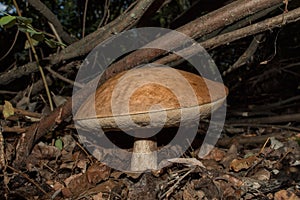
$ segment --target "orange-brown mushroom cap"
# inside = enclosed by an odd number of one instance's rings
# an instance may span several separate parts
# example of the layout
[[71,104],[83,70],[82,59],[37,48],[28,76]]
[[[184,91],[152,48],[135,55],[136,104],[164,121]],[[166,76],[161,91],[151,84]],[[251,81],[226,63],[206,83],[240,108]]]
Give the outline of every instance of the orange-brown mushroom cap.
[[[205,117],[222,105],[228,93],[228,89],[221,83],[209,80],[197,75],[187,72],[167,67],[144,67],[134,69],[120,73],[108,80],[96,90],[95,94],[90,96],[82,105],[77,112],[74,118],[81,127],[89,129],[93,129],[100,126],[104,130],[118,130],[120,125],[129,129],[135,129],[141,126],[157,127],[171,127],[176,126],[181,123],[187,123],[199,120],[199,117]],[[129,117],[132,121],[127,123]],[[184,111],[184,119],[181,118]]]

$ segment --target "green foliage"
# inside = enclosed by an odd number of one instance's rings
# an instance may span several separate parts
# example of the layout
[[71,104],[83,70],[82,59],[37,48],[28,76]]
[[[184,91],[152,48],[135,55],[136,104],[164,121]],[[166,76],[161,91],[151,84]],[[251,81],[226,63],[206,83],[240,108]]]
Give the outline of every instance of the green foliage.
[[[23,17],[17,16],[12,16],[7,14],[7,16],[1,17],[0,20],[0,26],[6,29],[9,28],[14,27],[12,26],[17,25],[19,30],[22,32],[27,33],[28,33],[31,38],[34,45],[37,45],[39,41],[40,42],[45,41],[45,42],[48,46],[52,48],[56,48],[58,46],[63,46],[64,44],[54,41],[56,40],[46,38],[44,33],[40,31],[37,31],[32,25],[33,20],[30,18]],[[29,45],[25,45],[25,49],[27,49]]]
[[57,139],[56,139],[55,143],[55,147],[59,149],[60,150],[64,149],[63,148],[63,141],[59,138]]
[[0,26],[4,28],[10,28],[15,25],[16,21],[16,17],[14,16],[5,16],[1,18],[0,19]]

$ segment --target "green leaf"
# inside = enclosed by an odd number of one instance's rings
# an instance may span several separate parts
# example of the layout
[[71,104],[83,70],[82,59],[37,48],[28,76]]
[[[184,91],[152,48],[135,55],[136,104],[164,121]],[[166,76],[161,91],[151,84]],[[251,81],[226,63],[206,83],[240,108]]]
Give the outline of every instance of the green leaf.
[[49,39],[45,38],[45,43],[51,48],[56,48],[60,46],[67,46],[65,44],[58,42],[52,39]]
[[23,23],[27,25],[32,23],[32,19],[30,18],[28,18],[19,16],[17,17],[16,18],[19,23]]
[[37,33],[33,33],[31,36],[31,38],[37,41],[43,41],[45,38],[44,34],[41,32],[36,32]]
[[55,143],[55,147],[56,147],[60,150],[64,149],[63,148],[63,143],[61,139],[59,138],[57,139],[56,139]]
[[50,40],[47,39],[46,41],[45,39],[45,43],[51,48],[56,48],[57,46],[56,42],[55,41],[51,39]]
[[25,30],[27,31],[25,32],[28,32],[31,36],[35,34],[42,34],[44,33],[34,30],[33,28],[29,26],[27,26]]
[[14,109],[12,105],[9,101],[5,101],[5,103],[3,107],[3,111],[2,112],[5,119],[6,119],[11,116],[14,115]]
[[16,17],[14,16],[3,16],[5,17],[1,17],[0,20],[0,26],[5,28],[9,28],[15,25],[16,21]]

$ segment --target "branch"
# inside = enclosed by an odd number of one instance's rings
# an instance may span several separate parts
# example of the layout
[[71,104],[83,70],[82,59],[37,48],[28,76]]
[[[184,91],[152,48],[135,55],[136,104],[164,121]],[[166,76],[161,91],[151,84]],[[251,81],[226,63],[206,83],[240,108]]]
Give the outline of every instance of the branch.
[[128,29],[134,26],[149,7],[155,0],[140,0],[134,8],[130,11],[122,14],[118,18],[106,25],[97,30],[84,38],[77,42],[72,44],[66,48],[62,50],[59,54],[51,56],[49,61],[53,64],[57,64],[61,61],[85,55],[93,49],[100,43],[112,36],[123,31]]
[[58,34],[66,43],[70,44],[74,42],[75,40],[75,39],[71,37],[68,33],[63,30],[63,27],[55,14],[53,14],[51,10],[44,4],[39,0],[28,0],[28,3],[43,15],[46,19],[52,23],[56,30]]
[[[176,30],[187,35],[195,39],[211,32],[220,28],[228,25],[248,15],[251,15],[255,12],[259,12],[259,11],[278,4],[283,2],[280,0],[255,0],[251,1],[247,0],[240,0],[227,5],[213,12],[203,16],[177,29]],[[118,73],[124,70],[130,69],[140,64],[147,63],[159,56],[163,54],[165,51],[158,49],[141,49],[134,52],[117,62],[113,64],[106,70],[104,74],[101,78],[98,84],[102,84],[105,80]],[[176,48],[178,43],[178,39],[174,37],[170,37],[167,33],[167,35],[163,36],[152,42],[151,41],[151,46],[162,46],[168,49],[172,49]],[[203,47],[208,49],[216,47],[214,44],[218,46],[221,41],[224,45],[224,37],[218,43],[211,40],[208,40],[205,47],[205,42],[200,43]]]
[[[223,45],[242,38],[252,35],[284,25],[288,23],[294,22],[298,20],[300,20],[300,8],[298,8],[291,11],[263,21],[231,32],[220,35],[200,43],[201,46],[207,49],[212,49],[221,45]],[[171,54],[171,55],[164,57],[159,60],[158,60],[154,63],[164,64],[176,61],[182,58],[180,57],[175,54]],[[187,56],[192,55],[199,52],[199,48],[192,46],[187,48],[180,51],[181,55]]]
[[38,71],[37,65],[36,62],[31,62],[19,67],[15,67],[12,69],[4,73],[0,74],[0,85],[6,85],[10,83],[16,79],[21,77],[24,76],[30,75],[30,74]]

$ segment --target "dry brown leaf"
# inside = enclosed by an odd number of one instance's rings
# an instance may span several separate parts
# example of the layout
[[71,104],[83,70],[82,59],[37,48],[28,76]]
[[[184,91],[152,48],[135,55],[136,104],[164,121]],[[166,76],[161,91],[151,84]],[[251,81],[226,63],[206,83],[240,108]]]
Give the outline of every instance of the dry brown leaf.
[[42,142],[40,142],[36,145],[35,145],[32,151],[32,152],[27,159],[27,163],[26,164],[29,171],[33,170],[33,166],[39,166],[44,163],[57,158],[61,155],[61,151],[57,148],[55,146],[51,146],[46,144]]
[[183,200],[191,200],[195,199],[195,191],[193,187],[192,188],[191,184],[187,184],[187,185],[184,190],[182,196]]
[[[106,181],[97,185],[94,187],[90,188],[90,189],[85,191],[84,194],[86,196],[88,195],[99,194],[101,191],[103,194],[108,193],[110,194],[113,195],[112,191],[116,188],[121,187],[122,187],[122,184],[121,184],[109,179],[109,180]],[[112,198],[112,196],[111,197],[111,199],[113,199],[115,198]],[[104,199],[108,199],[110,198],[106,198]]]
[[228,174],[224,174],[226,175],[221,176],[233,185],[238,188],[242,186],[243,185],[243,181],[235,177]]
[[52,188],[56,191],[59,190],[63,189],[64,188],[63,184],[62,184],[59,182],[55,181],[55,183],[54,183]]
[[182,164],[189,167],[192,166],[198,166],[204,168],[206,167],[202,164],[203,163],[195,158],[174,158],[172,159],[167,159],[167,162],[171,163]]
[[95,200],[104,200],[103,195],[103,194],[104,193],[100,192],[97,194],[92,196],[92,199]]
[[105,165],[100,163],[93,163],[88,169],[86,174],[87,176],[88,182],[91,184],[96,184],[103,180],[107,180],[108,179],[110,175],[110,171],[111,169]]
[[215,147],[215,148],[212,149],[209,154],[204,157],[203,159],[212,159],[216,161],[218,161],[222,160],[225,156],[225,152],[223,150],[219,150],[221,149]]
[[81,169],[83,173],[85,173],[88,165],[89,161],[88,159],[82,159],[78,160],[78,161],[76,166]]
[[282,199],[287,200],[300,200],[300,197],[299,197],[292,192],[287,190],[281,190],[277,192],[276,192],[274,196],[274,200],[284,200]]
[[248,169],[256,163],[259,162],[257,161],[260,159],[255,156],[249,156],[249,157],[241,159],[235,159],[231,162],[230,167],[230,169],[234,170],[235,172],[239,172],[239,171],[244,169]]
[[72,197],[76,197],[80,195],[86,191],[93,186],[88,182],[88,180],[86,174],[80,174],[82,175],[77,176],[70,181],[67,187],[70,191],[72,195]]
[[220,163],[226,168],[227,168],[231,165],[230,164],[234,158],[235,159],[237,156],[237,146],[234,144],[233,143],[225,156],[221,161]]
[[38,147],[35,149],[33,150],[32,155],[34,152],[34,150],[36,150],[36,158],[55,158],[61,155],[61,151],[56,147],[54,146],[46,145],[45,143],[41,142],[40,142],[34,147]]
[[67,198],[71,197],[72,195],[72,194],[69,188],[63,188],[62,191],[63,196]]
[[70,182],[79,177],[82,176],[82,173],[78,173],[80,174],[76,174],[72,175],[64,180],[65,185],[68,187],[70,183]]
[[268,170],[264,169],[262,169],[258,171],[251,177],[258,180],[265,181],[270,179],[271,174]]
[[74,169],[74,166],[75,162],[65,162],[61,164],[59,168],[62,169],[72,169],[70,170]]

